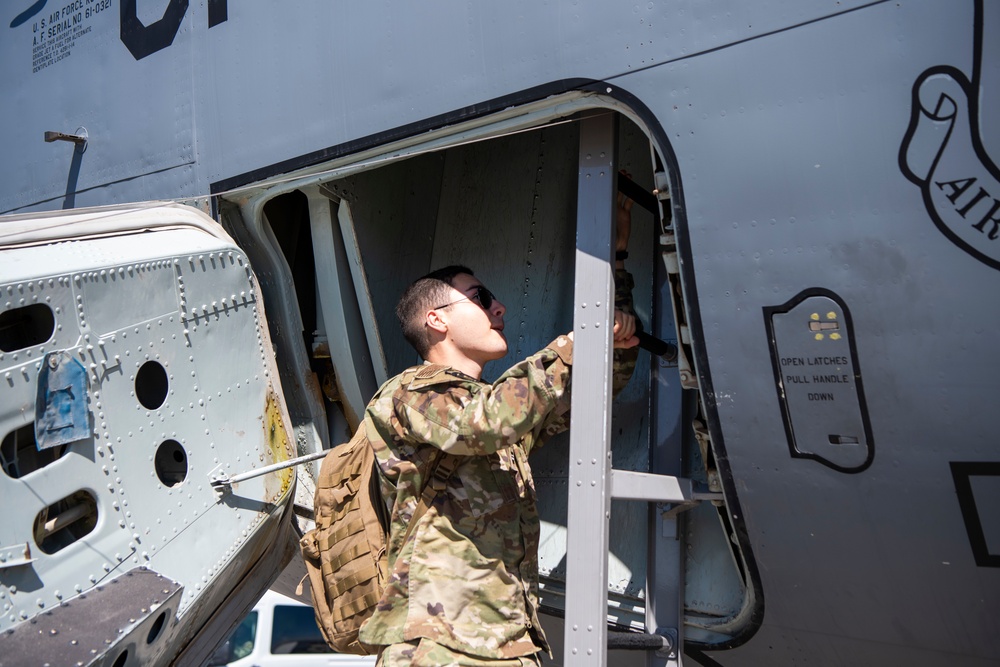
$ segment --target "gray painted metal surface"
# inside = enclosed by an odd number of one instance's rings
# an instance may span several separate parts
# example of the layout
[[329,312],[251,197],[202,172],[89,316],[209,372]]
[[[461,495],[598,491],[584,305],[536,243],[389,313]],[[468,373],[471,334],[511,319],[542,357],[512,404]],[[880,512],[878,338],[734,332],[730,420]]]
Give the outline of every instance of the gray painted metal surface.
[[[987,664],[998,648],[985,633],[1000,604],[993,572],[976,565],[949,465],[952,460],[993,462],[996,425],[974,387],[995,387],[995,356],[981,336],[997,325],[995,310],[976,306],[995,300],[997,271],[958,248],[934,228],[919,189],[902,174],[897,161],[910,118],[911,89],[924,70],[950,63],[971,76],[973,69],[974,5],[927,4],[882,5],[697,59],[680,68],[668,90],[650,72],[638,75],[630,90],[650,104],[678,106],[674,147],[681,159],[685,207],[708,365],[719,422],[733,476],[742,483],[740,498],[767,600],[763,630],[745,646],[715,657],[727,665],[771,659],[771,645],[794,646],[788,627],[803,629],[804,649],[788,649],[783,656],[816,665],[876,661],[881,640],[907,646],[906,660],[929,665],[940,659],[913,649],[913,645],[960,654],[970,664]],[[851,309],[875,445],[875,459],[867,472],[850,476],[811,460],[791,459],[764,328],[764,310],[815,286],[832,291]],[[906,65],[895,69],[882,30],[908,21],[913,28],[899,37]],[[943,609],[965,608],[962,633],[943,638],[938,629],[951,623]],[[807,629],[825,626],[846,637],[841,653]],[[996,526],[994,513],[981,499],[974,522]],[[747,71],[771,71],[772,76],[749,89],[743,86]],[[810,53],[809,65],[792,63],[784,54]],[[842,52],[840,35],[851,35],[851,55]],[[995,480],[988,466],[980,465],[984,486]],[[968,152],[965,163],[971,174],[980,160]],[[792,586],[802,595],[784,594]],[[927,595],[928,580],[937,594]]]
[[350,271],[344,242],[339,226],[334,224],[333,202],[317,188],[307,190],[315,262],[319,309],[336,375],[336,383],[350,424],[355,428],[361,423],[364,407],[379,387],[363,330],[363,324]]
[[613,227],[617,168],[617,120],[607,113],[580,121],[579,174],[574,299],[574,356],[568,484],[567,554],[595,554],[596,558],[568,558],[566,580],[565,661],[580,665],[606,665],[607,626],[606,622],[607,592],[604,586],[594,586],[591,582],[607,580],[611,491],[611,425],[610,421],[612,362],[611,348],[614,317]]
[[[4,609],[0,628],[18,628],[41,612],[79,601],[93,589],[138,568],[149,568],[184,587],[167,621],[171,632],[141,647],[139,663],[166,664],[209,622],[215,610],[270,544],[295,480],[288,470],[232,485],[229,493],[219,497],[209,483],[214,474],[239,472],[290,457],[285,413],[276,399],[280,392],[252,276],[243,254],[212,221],[188,207],[164,206],[141,209],[111,209],[7,223],[0,275],[4,315],[16,316],[32,303],[51,308],[51,328],[22,342],[7,326],[0,362],[3,377],[2,432],[19,434],[21,443],[5,440],[2,491],[7,506],[20,508],[0,524],[0,539],[4,545],[28,543],[34,560],[4,569],[0,586]],[[31,423],[35,384],[43,362],[53,350],[81,362],[87,369],[87,392],[74,398],[86,406],[89,427],[85,437],[66,446],[49,459],[33,457],[34,439],[22,429]]]
[[[62,206],[73,146],[43,145],[44,130],[71,132],[84,125],[91,142],[79,168],[77,206],[108,202],[112,197],[128,197],[130,179],[141,177],[152,187],[196,196],[206,193],[205,185],[237,174],[232,165],[251,170],[538,85],[577,76],[605,80],[818,19],[872,3],[867,1],[787,0],[768,4],[765,12],[740,2],[723,1],[696,5],[591,3],[585,6],[523,4],[480,7],[449,5],[435,14],[433,38],[411,27],[426,17],[414,8],[403,11],[384,0],[348,10],[316,0],[292,9],[268,3],[229,3],[228,20],[212,25],[202,7],[186,6],[175,26],[160,23],[148,37],[150,48],[166,45],[137,60],[121,39],[122,6],[110,6],[99,12],[63,15],[62,7],[45,7],[12,28],[0,49],[0,82],[27,83],[40,96],[32,102],[41,113],[14,116],[1,136],[13,155],[32,155],[6,186],[0,212],[43,201]],[[104,114],[107,91],[84,75],[95,67],[128,73],[128,104]],[[174,0],[167,7],[140,2],[150,26],[156,24],[156,9],[176,11],[183,4]],[[275,121],[294,126],[295,132],[277,130]],[[112,193],[92,192],[94,186],[108,188]]]
[[[137,10],[149,29],[122,35],[122,6],[61,17],[63,8],[25,1],[0,23],[0,82],[8,98],[0,131],[9,156],[0,167],[0,212],[169,197],[193,199],[251,184],[214,202],[257,271],[268,306],[300,454],[340,440],[327,433],[340,407],[325,404],[309,364],[292,273],[260,211],[280,180],[365,161],[369,150],[400,154],[421,143],[509,122],[513,115],[598,107],[620,112],[653,144],[630,171],[669,192],[673,217],[662,274],[653,279],[659,232],[635,235],[631,253],[648,258],[635,270],[650,319],[664,336],[676,325],[679,366],[654,368],[652,404],[642,394],[620,399],[611,428],[648,420],[615,439],[615,467],[683,475],[725,493],[724,506],[702,505],[682,517],[687,655],[724,664],[993,664],[1000,656],[995,629],[1000,603],[997,563],[995,355],[990,333],[998,329],[996,243],[1000,81],[996,3],[981,1],[805,2],[569,3],[448,6],[434,13],[378,2],[348,9],[326,3],[227,3],[228,19],[209,21],[206,8],[165,3],[178,21],[161,23],[144,1]],[[511,354],[526,355],[569,326],[573,205],[563,205],[575,179],[564,158],[577,127],[572,124],[411,158],[328,178],[350,204],[390,374],[414,360],[392,331],[391,303],[408,280],[446,259],[469,262],[507,303],[519,334]],[[789,342],[810,354],[796,331],[769,333],[773,310],[818,289],[851,314],[855,352],[846,365],[850,402],[844,411],[838,392],[824,409],[794,391],[790,403],[775,375]],[[613,503],[609,584],[642,605],[645,571],[653,588],[673,586],[661,573],[676,570],[652,537],[648,569],[643,538],[622,550],[614,532],[633,535],[655,521],[630,503]],[[534,461],[546,522],[542,564],[552,598],[564,568],[565,466],[556,440]],[[868,420],[864,443],[802,443],[802,429],[840,436]],[[44,131],[74,132],[87,129],[86,152],[67,142],[44,143]],[[0,545],[14,559],[31,540],[25,536]],[[133,55],[135,33],[162,48]],[[677,443],[683,443],[681,471],[670,471]],[[841,468],[796,453],[818,453]]]
[[631,500],[652,501],[673,504],[692,504],[702,499],[695,499],[690,480],[661,475],[618,470],[612,470],[610,474],[611,492],[612,497],[624,500]]

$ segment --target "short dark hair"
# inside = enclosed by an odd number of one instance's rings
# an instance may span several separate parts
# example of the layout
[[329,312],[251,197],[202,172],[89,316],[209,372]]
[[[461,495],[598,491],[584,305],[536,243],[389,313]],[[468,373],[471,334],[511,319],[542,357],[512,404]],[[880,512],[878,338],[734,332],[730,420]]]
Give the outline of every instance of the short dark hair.
[[430,346],[430,342],[424,319],[426,313],[450,300],[452,283],[455,277],[460,274],[474,275],[473,270],[461,265],[451,265],[436,270],[416,280],[410,284],[399,299],[395,311],[405,338],[422,358],[426,358],[426,354]]

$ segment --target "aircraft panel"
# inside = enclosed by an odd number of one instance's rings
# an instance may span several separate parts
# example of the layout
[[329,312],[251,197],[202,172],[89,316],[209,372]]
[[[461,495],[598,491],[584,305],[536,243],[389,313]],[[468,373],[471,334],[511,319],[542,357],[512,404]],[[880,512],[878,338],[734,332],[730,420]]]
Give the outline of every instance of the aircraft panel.
[[[34,245],[3,249],[2,276],[5,314],[26,303],[53,304],[52,333],[39,343],[7,350],[0,359],[7,382],[5,406],[22,406],[20,413],[3,415],[4,434],[16,429],[28,447],[4,450],[3,497],[21,509],[1,524],[4,561],[0,566],[1,627],[10,628],[43,611],[68,643],[88,631],[75,610],[97,586],[122,584],[131,569],[146,568],[179,592],[156,635],[153,600],[142,600],[143,613],[115,631],[101,650],[120,656],[134,650],[135,632],[147,638],[141,660],[156,664],[170,659],[210,623],[218,607],[271,544],[295,478],[291,469],[233,483],[219,491],[211,483],[218,475],[230,476],[289,458],[293,451],[282,410],[253,277],[243,255],[211,221],[184,207],[149,207],[141,210],[91,212],[36,221],[6,230],[6,239]],[[34,465],[32,423],[55,431],[65,424],[57,413],[68,404],[81,408],[83,427],[66,446],[66,453],[47,465]],[[83,382],[64,388],[63,368],[80,368]],[[18,653],[8,658],[23,665],[26,656]],[[57,235],[74,233],[79,237],[61,242]],[[36,391],[43,403],[31,411]],[[24,557],[9,559],[19,545]]]
[[764,309],[775,374],[791,456],[812,458],[842,472],[860,472],[870,464],[875,453],[862,385],[861,370],[857,360],[853,327],[849,310],[839,303],[836,295],[819,290],[807,290],[786,304]]
[[994,472],[993,474],[971,474],[972,484],[972,494],[979,509],[978,516],[985,544],[985,550],[994,560],[1000,553],[1000,524],[997,513],[991,509],[1000,507],[1000,476]]
[[[956,460],[988,460],[997,425],[984,388],[996,385],[987,334],[999,325],[995,310],[969,306],[991,302],[997,286],[996,269],[936,230],[919,187],[901,170],[901,150],[911,117],[912,88],[929,67],[950,66],[970,75],[975,65],[973,4],[898,3],[881,5],[727,49],[623,79],[620,84],[658,114],[677,158],[696,297],[705,344],[701,373],[710,372],[720,440],[741,490],[739,495],[766,597],[764,624],[789,629],[828,627],[834,634],[858,639],[845,661],[876,661],[881,641],[986,658],[1000,654],[990,623],[1000,612],[996,591],[996,571],[975,567],[949,465]],[[869,469],[837,472],[816,461],[790,458],[788,435],[780,430],[780,388],[772,378],[765,309],[816,287],[836,294],[852,315],[873,438],[874,459]],[[759,659],[789,661],[794,650],[772,651],[756,637],[746,647],[711,655],[726,665]],[[803,654],[821,660],[830,649],[814,636],[803,645]],[[958,157],[973,168],[980,160],[969,150]],[[809,58],[788,59],[789,52],[809,54]],[[799,591],[794,598],[768,591]],[[840,35],[852,35],[848,49]]]
[[391,376],[418,362],[415,353],[402,337],[394,313],[396,302],[410,281],[432,270],[430,261],[439,204],[443,158],[440,154],[428,154],[377,170],[367,171],[330,183],[326,190],[345,199],[350,203],[359,245],[362,250],[375,312],[387,360],[388,371]]
[[[879,663],[904,654],[911,661],[996,659],[997,514],[994,508],[995,358],[998,192],[996,102],[1000,95],[994,5],[986,2],[706,2],[587,7],[565,5],[461,6],[429,18],[422,9],[377,4],[347,8],[318,2],[294,7],[213,0],[206,9],[175,0],[110,7],[96,0],[53,7],[23,0],[0,43],[2,86],[12,92],[1,135],[14,156],[0,180],[0,211],[203,194],[286,172],[603,79],[593,102],[628,106],[648,126],[670,172],[684,292],[698,374],[714,451],[735,513],[721,526],[731,540],[752,547],[750,564],[736,563],[747,585],[762,584],[767,603],[761,631],[747,645],[714,656],[727,663]],[[574,243],[557,218],[571,175],[564,161],[573,141],[561,136],[544,146],[505,139],[405,166],[338,181],[356,216],[380,323],[392,330],[391,307],[401,287],[426,260],[458,254],[514,293],[511,310],[522,309],[516,353],[529,350],[554,334],[529,316],[563,302],[568,266],[559,253]],[[802,428],[830,431],[813,410],[782,406],[783,388],[774,376],[773,356],[788,340],[787,332],[768,332],[776,308],[821,292],[834,301],[829,312],[850,316],[856,353],[847,365],[858,397],[845,418],[866,430],[867,459],[826,452],[840,467],[798,456]],[[32,370],[42,354],[35,345],[32,360],[11,363],[3,418],[22,426]],[[629,447],[616,444],[616,465],[642,467],[644,427],[622,430]],[[88,149],[41,142],[43,129],[88,128]],[[695,576],[687,581],[696,612],[732,603],[707,596],[714,582]],[[639,557],[628,548],[614,551],[625,573],[610,583],[631,591]],[[79,444],[35,475],[54,475],[82,456]],[[559,486],[559,464],[545,450],[535,469],[553,472],[539,483]],[[25,48],[45,16],[67,26]],[[399,339],[386,343],[391,368],[413,358]],[[649,407],[627,394],[617,413],[641,419]],[[153,297],[136,321],[159,327],[160,297]],[[631,535],[640,523],[629,508],[612,526]],[[544,248],[555,258],[544,264],[519,262]],[[558,573],[558,547],[542,559]],[[88,15],[85,7],[97,2],[108,11]]]
[[[391,374],[413,362],[415,356],[398,332],[392,309],[406,283],[432,268],[454,262],[469,264],[507,306],[507,333],[512,351],[485,371],[488,377],[496,377],[505,367],[546,344],[569,325],[576,184],[578,131],[573,122],[542,129],[473,143],[364,172],[322,184],[321,191],[349,203],[366,268]],[[561,581],[565,574],[566,471],[565,438],[556,438],[536,455],[532,465],[542,500],[544,528],[541,569],[550,579],[547,604],[560,607]],[[625,624],[635,623],[643,614],[647,508],[640,503],[614,504],[610,588],[627,610],[619,620]],[[636,376],[616,403],[613,426],[616,435],[615,465],[624,469],[648,470],[648,356],[642,354]],[[634,255],[627,261],[637,280],[635,295],[639,315],[650,323],[650,275],[652,221],[648,211],[634,207]],[[632,123],[622,123],[622,165],[652,190],[648,138]],[[287,259],[301,254],[290,241],[283,240]],[[277,221],[277,208],[267,208],[273,229]],[[296,289],[310,280],[304,274]],[[372,270],[380,266],[392,266],[392,270]]]
[[[204,97],[208,103],[199,119],[228,118],[233,123],[214,125],[207,135],[206,156],[226,156],[225,163],[210,158],[208,177],[213,181],[231,176],[231,162],[258,167],[314,151],[317,144],[332,146],[466,107],[471,100],[483,101],[551,82],[580,77],[603,80],[710,49],[733,40],[748,39],[870,3],[863,0],[797,2],[790,0],[770,3],[766,14],[733,0],[706,3],[590,3],[585,6],[533,3],[474,6],[454,4],[438,8],[431,29],[413,29],[426,23],[426,10],[383,2],[348,7],[320,2],[299,5],[294,13],[279,5],[244,3],[231,9],[228,22],[210,30],[197,47],[206,51],[198,58],[228,73]],[[323,84],[302,85],[280,73],[296,69],[303,62],[320,64]],[[300,129],[294,134],[268,132],[267,123],[279,117]],[[264,105],[265,113],[246,104],[248,90],[254,92],[254,105]],[[277,35],[296,34],[295,42],[279,41]]]
[[[442,8],[434,17],[433,32],[412,29],[427,19],[425,9],[378,2],[349,7],[319,1],[288,6],[269,3],[210,3],[209,9],[176,0],[155,4],[82,0],[54,5],[26,1],[11,6],[2,24],[10,37],[0,41],[0,86],[16,95],[6,109],[0,137],[19,160],[16,168],[3,172],[0,211],[9,212],[34,204],[46,208],[205,194],[212,182],[354,140],[535,86],[574,78],[607,79],[769,33],[869,4],[863,0],[770,3],[766,14],[733,0],[704,3],[594,4],[583,9],[558,3]],[[64,142],[42,145],[45,130],[72,134],[85,128],[89,139],[85,153]],[[273,132],[274,122],[295,126],[296,132]],[[150,174],[147,186],[127,179]],[[109,188],[105,195],[86,191],[101,185]],[[108,97],[129,103],[106,105]]]
[[[147,58],[137,63],[121,40],[120,15],[127,9],[107,0],[68,1],[57,3],[13,3],[1,24],[6,37],[0,40],[0,87],[13,94],[4,110],[4,140],[10,152],[19,156],[16,169],[5,170],[6,187],[0,194],[0,211],[9,212],[27,203],[43,202],[46,208],[67,208],[97,202],[73,193],[191,164],[195,161],[193,50],[189,21],[183,21],[169,57]],[[60,141],[46,144],[43,138],[46,131],[87,135],[86,147]],[[172,187],[182,190],[197,189],[188,170]],[[126,199],[131,202],[155,197],[140,189]],[[109,97],[121,100],[122,104],[113,110],[106,108]],[[37,96],[19,83],[29,83],[37,92]],[[105,196],[98,203],[112,203]],[[36,14],[21,15],[36,9]]]
[[110,283],[115,285],[124,302],[135,303],[135,308],[130,310],[135,321],[144,324],[159,317],[178,314],[178,297],[173,266],[158,262],[140,266],[130,265],[120,274],[115,270],[81,280],[78,285],[82,301],[88,303],[88,323],[93,331],[101,338],[113,332],[106,327],[114,326],[115,316],[120,310],[122,301],[104,298]]

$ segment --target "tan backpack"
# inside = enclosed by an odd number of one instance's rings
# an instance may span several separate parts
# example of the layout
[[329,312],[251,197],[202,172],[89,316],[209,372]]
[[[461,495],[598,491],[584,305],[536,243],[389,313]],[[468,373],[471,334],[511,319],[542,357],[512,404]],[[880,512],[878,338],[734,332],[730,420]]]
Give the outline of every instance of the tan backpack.
[[[376,653],[378,648],[361,643],[358,636],[361,626],[372,614],[382,595],[389,572],[386,551],[389,522],[389,515],[380,491],[379,472],[365,422],[347,444],[336,447],[324,458],[317,484],[314,504],[316,527],[301,538],[300,545],[308,576],[316,620],[328,644],[337,652],[367,655]],[[455,457],[440,454],[432,461],[428,478],[431,482],[426,484],[403,541],[428,508],[436,492],[442,490],[456,463]]]

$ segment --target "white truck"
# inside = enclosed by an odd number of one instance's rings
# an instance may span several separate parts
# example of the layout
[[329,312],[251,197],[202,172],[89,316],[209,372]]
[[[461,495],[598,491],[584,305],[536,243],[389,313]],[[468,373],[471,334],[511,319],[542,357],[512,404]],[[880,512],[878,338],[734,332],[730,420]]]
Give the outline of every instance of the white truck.
[[375,657],[338,654],[328,647],[313,619],[313,609],[289,597],[269,590],[241,622],[208,663],[210,667],[222,666],[235,667],[371,667],[375,664]]

